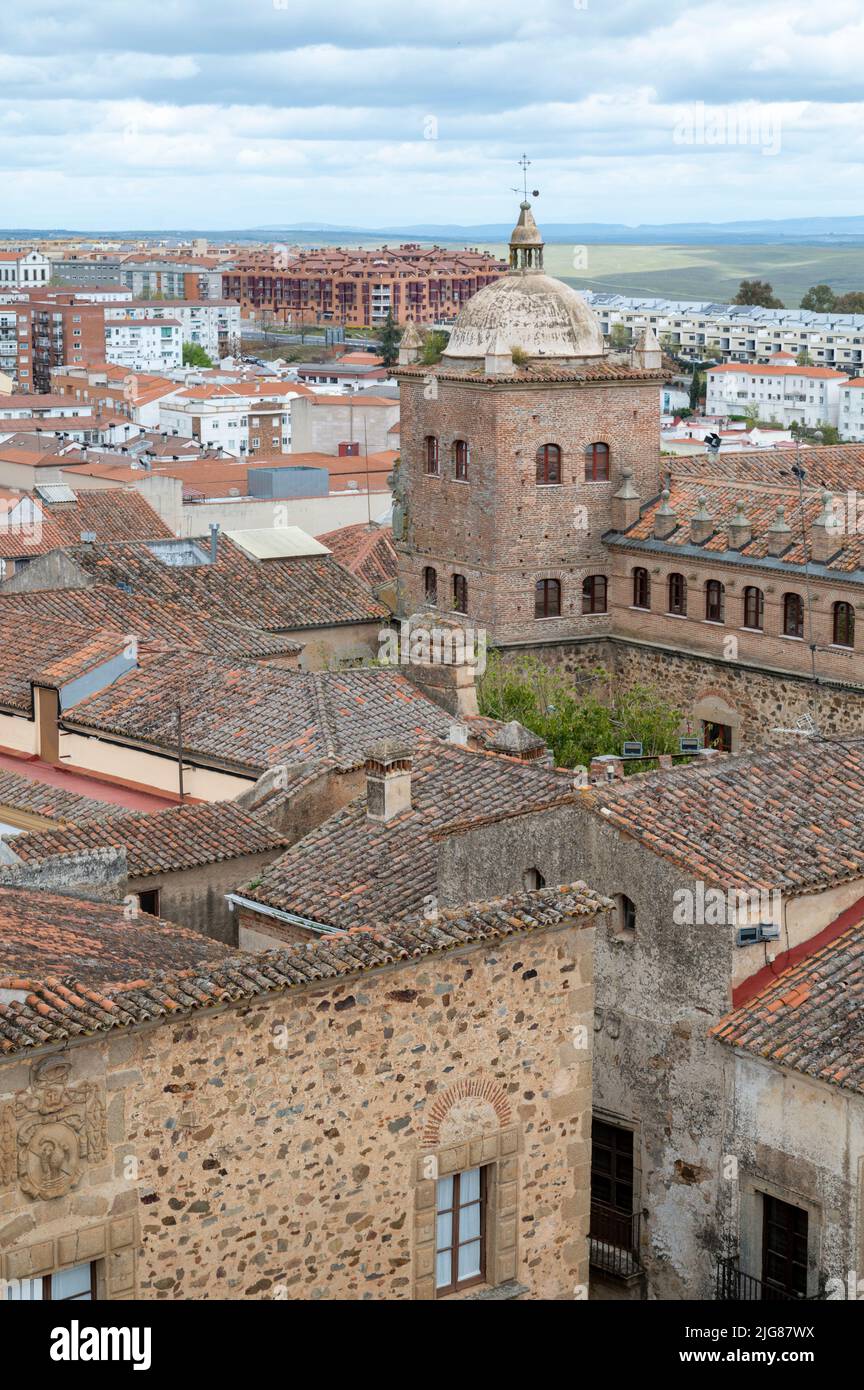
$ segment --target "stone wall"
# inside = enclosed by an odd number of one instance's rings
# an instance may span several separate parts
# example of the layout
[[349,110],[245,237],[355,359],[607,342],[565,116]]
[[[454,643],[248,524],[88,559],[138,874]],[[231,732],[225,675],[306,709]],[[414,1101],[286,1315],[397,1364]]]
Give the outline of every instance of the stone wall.
[[[105,1251],[136,1227],[136,1247],[117,1245],[126,1262],[122,1295],[169,1299],[404,1299],[433,1297],[435,1176],[480,1163],[488,1169],[488,1281],[518,1280],[531,1298],[571,1299],[587,1286],[590,1078],[592,918],[338,980],[338,984],[271,995],[254,1003],[71,1044],[64,1054],[80,1113],[90,1114],[84,1157],[68,1189],[45,1198],[22,1190],[21,1175],[29,1161],[18,1137],[19,1165],[0,1166],[0,1277],[21,1277],[93,1255],[105,1288]],[[40,1080],[29,1057],[0,1061],[0,1114],[9,1134],[38,1102]]]

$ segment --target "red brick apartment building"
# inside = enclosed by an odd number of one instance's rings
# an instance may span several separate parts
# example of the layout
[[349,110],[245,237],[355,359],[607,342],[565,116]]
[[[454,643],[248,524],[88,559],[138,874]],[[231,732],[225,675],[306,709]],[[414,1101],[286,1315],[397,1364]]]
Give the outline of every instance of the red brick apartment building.
[[412,320],[423,325],[454,318],[469,297],[504,274],[506,265],[487,252],[406,244],[394,249],[323,248],[311,250],[274,249],[247,255],[222,276],[222,295],[240,301],[243,311],[267,311],[277,320],[323,321],[349,325],[370,326],[384,321],[389,311],[397,324]]

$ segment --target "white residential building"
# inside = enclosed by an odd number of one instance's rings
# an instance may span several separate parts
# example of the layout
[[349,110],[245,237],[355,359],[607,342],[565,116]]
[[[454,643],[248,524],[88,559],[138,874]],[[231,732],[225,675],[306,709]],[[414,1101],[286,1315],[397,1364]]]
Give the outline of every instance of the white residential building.
[[851,375],[864,371],[864,314],[815,313],[798,308],[774,309],[700,301],[679,301],[656,298],[629,297],[608,292],[580,291],[599,317],[605,336],[617,324],[622,324],[635,336],[644,326],[652,327],[658,339],[676,355],[692,361],[712,359],[756,363],[783,351],[797,357],[806,352],[814,365],[841,368]]
[[159,428],[172,435],[200,440],[203,447],[224,450],[237,457],[290,452],[292,441],[291,409],[295,401],[310,394],[306,388],[292,383],[249,383],[244,386],[236,384],[189,386],[160,402]]
[[163,319],[176,321],[180,325],[182,342],[198,344],[214,362],[240,349],[240,307],[236,302],[228,300],[186,301],[188,300],[135,300],[118,306],[105,305],[106,331],[111,318],[156,320]]
[[131,372],[161,372],[180,365],[182,358],[182,327],[177,319],[166,317],[135,317],[123,315],[123,305],[117,317],[105,310],[105,345],[106,361],[126,368]]
[[756,367],[727,362],[706,372],[706,413],[710,416],[741,415],[748,407],[756,409],[761,420],[775,422],[787,428],[794,423],[815,427],[826,424],[838,427],[840,417],[840,390],[850,379],[842,372],[824,367],[805,367],[783,360],[774,360]]
[[845,383],[840,389],[840,409],[839,426],[841,437],[845,440],[864,441],[864,377],[859,377]]
[[20,251],[0,251],[0,289],[29,289],[47,286],[51,277],[51,262],[42,252],[35,250],[25,252]]

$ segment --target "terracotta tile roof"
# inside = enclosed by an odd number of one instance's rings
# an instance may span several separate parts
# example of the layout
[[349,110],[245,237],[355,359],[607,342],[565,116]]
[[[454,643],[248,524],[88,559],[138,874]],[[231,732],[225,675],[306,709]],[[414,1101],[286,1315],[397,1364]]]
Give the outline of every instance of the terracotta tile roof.
[[[606,537],[606,544],[625,547],[633,541],[650,541],[653,549],[659,548],[671,552],[692,545],[690,523],[703,498],[714,525],[714,533],[697,547],[705,554],[734,561],[769,558],[768,531],[776,517],[778,508],[783,505],[786,524],[790,527],[789,544],[778,559],[787,565],[804,565],[810,551],[801,538],[800,500],[797,484],[793,488],[788,480],[785,488],[758,489],[743,482],[724,482],[713,479],[681,478],[673,474],[668,502],[678,523],[677,528],[663,540],[654,540],[655,519],[663,498],[655,498],[643,509],[637,522],[625,532]],[[835,533],[832,541],[833,553],[827,562],[828,569],[842,573],[851,573],[864,568],[864,535],[843,525]],[[742,501],[751,526],[753,539],[733,552],[729,550],[726,527],[734,519],[737,504]],[[822,492],[807,483],[804,494],[804,514],[806,535],[823,509]],[[846,489],[837,495],[835,510],[845,523]]]
[[[17,989],[16,980],[58,981],[71,978],[80,986],[98,990],[153,977],[157,972],[205,969],[231,955],[229,949],[199,933],[144,914],[128,917],[122,905],[84,900],[35,890],[0,887],[0,989]],[[10,1005],[0,1003],[0,1038],[5,1037]]]
[[23,525],[0,526],[0,558],[17,558],[43,554],[72,545],[79,545],[82,532],[94,532],[103,541],[168,538],[174,534],[139,492],[119,489],[81,490],[75,502],[39,502],[43,517]]
[[187,755],[214,759],[257,775],[276,765],[332,756],[341,766],[356,766],[370,743],[390,735],[414,741],[422,735],[447,737],[453,717],[427,698],[400,672],[382,668],[360,668],[337,672],[292,672],[267,664],[252,667],[205,659],[195,652],[163,652],[116,681],[109,688],[77,703],[63,718],[63,727],[102,731],[176,752],[176,704],[183,705],[183,742]]
[[[19,593],[0,593],[0,635],[12,623],[47,621],[58,625],[87,626],[92,634],[92,627],[137,637],[140,642],[192,648],[208,655],[214,652],[227,660],[257,660],[300,653],[303,645],[283,635],[268,632],[246,623],[222,619],[189,606],[125,592],[106,583],[82,589],[38,590]],[[3,666],[4,652],[0,645],[0,672]]]
[[721,1042],[828,1083],[864,1094],[864,922],[860,921],[831,942],[787,970],[754,997],[730,1013],[709,1031]]
[[[676,479],[693,478],[744,483],[752,487],[775,486],[787,492],[794,483],[797,497],[797,484],[790,471],[799,456],[793,446],[768,450],[744,450],[724,454],[722,449],[716,459],[706,454],[670,457],[662,460]],[[801,451],[801,461],[807,475],[805,487],[824,488],[841,493],[848,489],[864,489],[864,444],[844,444],[840,445],[803,447]]]
[[[96,582],[128,587],[129,592],[217,613],[220,618],[249,623],[270,631],[295,631],[309,628],[374,622],[388,615],[388,610],[370,596],[362,585],[329,555],[255,561],[223,534],[219,536],[217,562],[188,567],[164,564],[144,543],[119,543],[69,547],[67,553],[82,570]],[[199,539],[199,545],[209,553],[209,537]]]
[[109,803],[95,800],[14,772],[0,766],[0,806],[53,821],[78,824],[116,813],[117,807]]
[[316,537],[320,542],[331,550],[335,559],[370,588],[394,580],[397,573],[397,557],[393,544],[391,527],[361,523],[340,528]]
[[724,886],[784,891],[793,895],[818,891],[830,885],[864,877],[864,737],[833,741],[821,740],[754,753],[713,758],[592,788],[581,796],[602,818],[651,850],[704,880]]
[[[370,926],[277,951],[238,954],[202,936],[143,917],[132,923],[118,921],[119,909],[42,895],[39,907],[20,906],[33,925],[26,926],[10,904],[7,914],[17,926],[7,952],[2,896],[10,890],[0,890],[0,990],[14,990],[18,996],[0,1004],[0,1053],[7,1054],[142,1023],[186,1016],[198,1010],[279,993],[465,947],[555,927],[574,917],[590,928],[595,916],[613,905],[579,881],[571,885],[441,911],[433,924],[419,918],[390,926]],[[180,960],[164,959],[174,953]]]
[[231,802],[218,802],[175,806],[150,814],[131,813],[54,829],[22,833],[9,840],[11,851],[23,862],[32,863],[52,856],[117,844],[126,848],[129,875],[134,878],[182,870],[284,847],[289,842],[266,822]]
[[470,752],[454,745],[421,741],[414,756],[411,780],[411,807],[386,823],[368,819],[364,797],[353,802],[316,828],[267,868],[254,888],[237,890],[246,898],[343,930],[369,919],[396,921],[421,910],[425,899],[436,892],[438,851],[435,831],[470,814],[472,819],[521,808],[527,811],[572,798],[572,776],[490,753]]

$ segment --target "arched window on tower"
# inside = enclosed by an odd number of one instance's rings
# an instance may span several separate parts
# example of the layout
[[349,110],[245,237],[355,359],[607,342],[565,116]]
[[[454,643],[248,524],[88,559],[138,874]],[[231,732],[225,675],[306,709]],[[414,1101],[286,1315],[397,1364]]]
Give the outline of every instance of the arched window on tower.
[[433,605],[437,604],[437,572],[435,568],[428,566],[423,569],[423,578],[425,602]]
[[586,577],[583,582],[583,599],[582,608],[583,614],[605,613],[607,609],[607,581],[604,575],[592,575]]
[[467,595],[467,582],[464,576],[460,574],[453,574],[453,610],[466,615],[468,610]]
[[719,580],[707,580],[705,587],[705,616],[707,621],[722,624],[725,620],[725,587]]
[[743,627],[760,631],[764,628],[764,596],[762,590],[754,586],[746,586],[744,592],[744,618]]
[[424,445],[424,470],[427,475],[438,475],[440,471],[439,464],[438,440],[436,436],[425,436]]
[[538,485],[549,485],[560,484],[562,480],[561,471],[561,449],[557,444],[550,443],[539,446],[536,456],[536,481]]
[[588,445],[585,452],[585,478],[586,482],[608,481],[610,476],[610,452],[608,444],[603,442],[595,442]]
[[467,441],[460,439],[454,441],[453,448],[454,478],[460,481],[468,481],[469,467],[469,445]]
[[686,616],[687,610],[687,591],[686,580],[682,574],[676,572],[669,575],[668,584],[668,612],[673,615]]
[[535,619],[540,619],[552,617],[559,617],[561,613],[561,585],[559,580],[551,578],[538,580],[535,585]]

